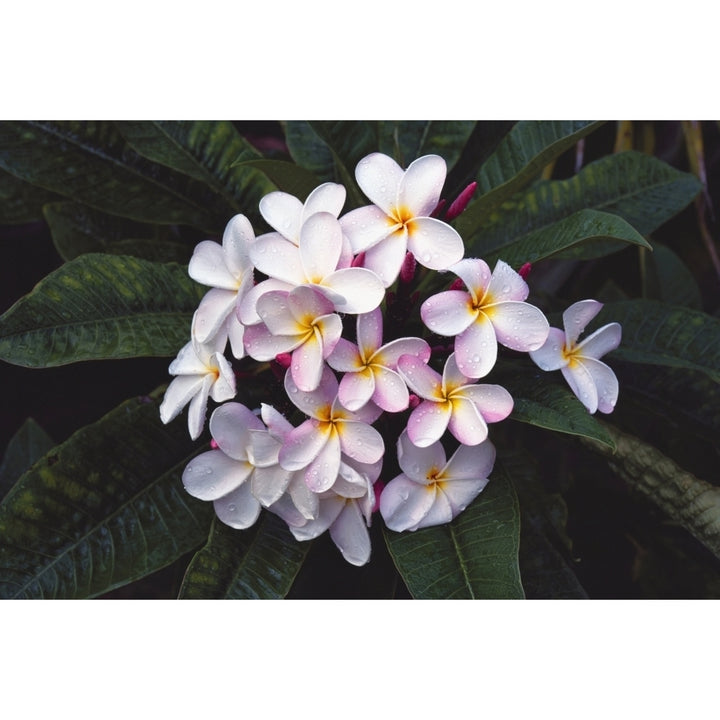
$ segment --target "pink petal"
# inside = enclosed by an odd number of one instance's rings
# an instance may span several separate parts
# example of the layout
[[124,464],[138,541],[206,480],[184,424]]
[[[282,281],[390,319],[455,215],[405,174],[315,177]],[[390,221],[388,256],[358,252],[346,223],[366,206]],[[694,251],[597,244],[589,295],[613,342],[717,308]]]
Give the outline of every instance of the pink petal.
[[442,389],[442,377],[419,358],[413,355],[400,355],[397,364],[397,370],[409,388],[420,397],[429,399],[444,400],[444,395]]
[[487,423],[492,423],[502,421],[511,414],[514,405],[513,398],[507,390],[501,386],[492,384],[479,384],[466,386],[457,390],[457,395],[470,399],[477,407],[482,416]]
[[282,467],[288,470],[295,471],[306,467],[320,454],[327,443],[332,429],[328,423],[319,423],[315,420],[307,420],[288,434],[279,453],[279,462]]
[[389,287],[397,278],[407,253],[407,232],[403,229],[386,236],[383,240],[365,250],[364,267],[372,271],[379,276],[385,288]]
[[488,265],[484,260],[476,258],[468,258],[460,261],[449,269],[462,279],[472,296],[475,304],[478,304],[485,294],[490,282],[492,274]]
[[298,247],[278,233],[270,233],[259,237],[250,246],[249,251],[250,257],[255,268],[269,277],[276,279],[294,286],[303,284],[306,280],[300,259],[300,251]]
[[486,304],[503,302],[508,301],[524,301],[527,297],[529,293],[529,287],[522,277],[506,263],[502,260],[498,260],[494,269],[492,275],[487,291],[485,302]]
[[464,252],[464,244],[462,239],[455,229],[436,218],[420,217],[408,222],[408,232],[407,247],[413,254],[419,263],[428,268],[436,270],[447,270],[462,259]]
[[446,466],[446,457],[444,449],[440,442],[436,442],[424,447],[420,447],[412,443],[407,432],[403,432],[397,442],[397,452],[398,462],[404,474],[414,482],[426,485],[433,482],[432,477],[441,471]]
[[192,459],[183,472],[182,481],[186,491],[192,496],[205,501],[215,500],[233,491],[248,479],[253,470],[253,466],[247,462],[235,461],[220,450],[210,450]]
[[478,315],[478,311],[472,307],[470,294],[460,290],[451,290],[439,293],[428,298],[421,306],[420,313],[424,324],[433,332],[439,335],[450,337],[457,335],[465,330],[474,322]]
[[487,425],[476,405],[469,399],[461,397],[452,399],[452,415],[448,424],[448,428],[455,438],[464,445],[475,446],[486,440],[488,433]]
[[258,300],[256,309],[259,316],[271,334],[286,336],[297,336],[305,333],[308,329],[299,324],[289,305],[289,293],[282,291],[271,291],[263,294]]
[[549,324],[543,313],[536,307],[524,302],[508,301],[485,308],[485,312],[491,319],[498,342],[511,349],[524,352],[535,350],[542,346],[547,338],[549,330]]
[[617,348],[621,342],[622,334],[622,329],[619,323],[611,323],[600,328],[586,338],[577,346],[578,354],[585,358],[592,358],[597,359]]
[[575,303],[565,310],[563,314],[563,322],[567,344],[569,346],[574,346],[579,336],[584,330],[588,323],[599,313],[603,306],[603,304],[597,301],[588,299],[581,301]]
[[356,421],[338,421],[336,425],[341,449],[347,456],[361,463],[375,463],[383,456],[385,449],[384,442],[379,432],[368,424]]
[[426,447],[439,440],[447,428],[452,415],[452,406],[450,402],[434,402],[430,400],[426,400],[413,410],[408,420],[407,431],[411,442],[420,447]]
[[281,235],[297,245],[300,231],[303,204],[295,197],[285,192],[277,191],[266,195],[260,200],[259,207],[260,213],[268,224]]
[[246,529],[255,523],[260,513],[261,508],[260,504],[251,493],[250,483],[244,483],[235,490],[219,499],[214,501],[214,509],[217,516],[223,523],[236,529]]
[[320,285],[319,290],[329,289],[332,293],[332,298],[335,309],[339,312],[354,314],[366,313],[378,307],[384,298],[385,292],[381,278],[369,268],[350,267],[336,270],[325,277]]
[[340,372],[347,373],[352,373],[366,367],[359,353],[357,346],[349,341],[341,337],[335,346],[332,352],[327,358],[328,364],[334,369]]
[[563,349],[565,344],[565,335],[562,330],[555,328],[549,328],[549,333],[545,342],[540,348],[529,353],[530,357],[536,365],[545,371],[550,371],[557,370],[567,365],[567,360],[563,353]]
[[591,358],[583,358],[582,363],[591,375],[597,391],[598,401],[598,410],[603,413],[611,413],[614,409],[619,393],[619,387],[617,379],[611,368],[601,361]]
[[312,391],[301,391],[294,381],[290,372],[286,372],[284,383],[286,393],[291,400],[302,412],[312,417],[318,417],[318,413],[322,414],[322,419],[326,419],[337,396],[338,388],[338,382],[334,374],[329,368],[324,367],[319,387]]
[[327,441],[315,458],[307,465],[304,475],[305,482],[309,489],[318,493],[323,492],[331,488],[337,479],[340,467],[341,451],[340,440],[336,431],[329,431],[327,435]]
[[309,217],[304,223],[300,232],[300,257],[304,274],[308,282],[319,283],[328,275],[335,270],[340,257],[342,246],[342,229],[336,217],[326,212],[319,212]]
[[346,199],[346,191],[344,185],[328,182],[322,184],[314,189],[308,196],[305,201],[302,213],[302,221],[304,222],[310,216],[319,212],[327,212],[337,218],[341,211]]
[[344,235],[348,238],[353,253],[357,254],[374,246],[389,236],[400,224],[391,225],[386,213],[374,205],[356,209],[342,216],[339,220]]
[[344,507],[329,529],[331,538],[340,551],[346,561],[355,566],[363,566],[369,561],[371,552],[371,545],[366,523],[358,506],[357,502],[350,501],[345,503]]
[[373,366],[372,371],[374,378],[374,390],[371,397],[374,402],[385,411],[393,413],[405,410],[409,404],[409,393],[405,384],[401,376],[396,372],[385,367]]
[[236,291],[238,286],[238,280],[228,268],[225,253],[221,245],[214,241],[206,240],[200,242],[195,248],[188,266],[188,273],[191,278],[204,285]]
[[251,289],[240,299],[237,310],[237,317],[243,325],[247,326],[260,323],[261,319],[257,313],[257,304],[258,300],[264,293],[272,291],[282,291],[287,293],[296,286],[270,278],[259,283]]
[[359,409],[369,401],[375,390],[375,381],[373,373],[368,367],[360,371],[346,372],[342,378],[339,385],[338,396],[340,401],[344,407],[351,411],[355,411]]
[[487,478],[493,470],[496,457],[496,450],[491,441],[487,440],[480,444],[472,446],[462,445],[457,449],[443,470],[443,476],[452,481],[449,485],[462,480],[474,480]]
[[333,313],[334,309],[333,303],[318,290],[309,286],[300,286],[292,290],[288,295],[288,305],[295,318],[304,325],[308,325],[315,318]]
[[486,376],[493,368],[497,359],[497,343],[494,326],[485,313],[480,311],[475,322],[466,330],[456,337],[455,344],[455,354],[457,363],[462,373],[471,378],[480,378]]
[[270,434],[281,441],[293,428],[290,422],[286,419],[284,415],[278,411],[272,406],[262,402],[261,407],[261,417],[270,432]]
[[430,510],[435,498],[435,487],[418,484],[402,474],[392,479],[383,490],[380,499],[380,512],[387,527],[392,531],[400,532],[417,527]]
[[381,365],[392,370],[397,369],[397,362],[400,356],[404,354],[413,355],[419,358],[425,363],[429,360],[431,353],[430,347],[426,341],[419,338],[409,337],[407,338],[401,338],[391,341],[378,349],[376,353],[369,358],[374,365]]
[[405,173],[399,165],[390,157],[381,153],[372,153],[361,160],[356,167],[355,176],[358,184],[365,195],[388,215],[394,210],[398,196],[398,190]]
[[358,315],[356,325],[356,335],[359,351],[365,359],[369,359],[382,344],[383,334],[383,317],[381,309],[378,307],[368,312]]
[[440,198],[447,171],[447,167],[444,159],[437,155],[427,155],[417,159],[410,164],[400,180],[397,198],[398,205],[409,209],[413,216],[417,218],[429,216],[436,206]]
[[274,359],[278,354],[291,352],[303,342],[304,337],[300,335],[296,336],[288,335],[273,335],[264,324],[262,325],[252,325],[245,328],[244,341],[247,353],[254,359],[260,361],[269,361]]
[[598,410],[598,394],[593,377],[583,362],[576,360],[566,366],[561,368],[561,371],[572,391],[589,412],[593,414]]

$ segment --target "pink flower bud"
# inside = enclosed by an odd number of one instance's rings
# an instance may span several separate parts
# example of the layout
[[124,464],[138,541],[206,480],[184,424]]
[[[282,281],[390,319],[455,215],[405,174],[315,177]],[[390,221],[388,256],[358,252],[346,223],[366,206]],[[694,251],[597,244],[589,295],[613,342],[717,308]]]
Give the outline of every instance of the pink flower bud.
[[437,218],[442,212],[446,204],[446,199],[440,199],[434,210],[430,213],[430,217]]
[[380,498],[381,494],[385,487],[385,483],[379,480],[374,483],[373,487],[374,499],[374,503],[371,512],[374,513],[379,510]]
[[412,281],[416,270],[416,260],[412,252],[407,252],[399,273],[400,281],[401,283],[408,284]]
[[460,278],[456,278],[456,279],[451,285],[449,289],[452,290],[461,290],[465,289],[464,281]]
[[477,182],[472,182],[462,191],[449,207],[446,214],[445,220],[449,222],[461,214],[465,210],[477,187]]
[[524,279],[526,279],[530,272],[532,268],[532,267],[531,263],[526,263],[522,265],[518,271],[518,274]]
[[418,396],[410,392],[409,397],[409,407],[411,410],[414,409],[420,404],[421,400]]
[[275,361],[284,369],[289,368],[291,363],[292,357],[290,353],[284,352],[285,353],[280,353],[275,357]]
[[218,449],[219,447],[218,443],[214,440],[216,439],[211,439],[210,441],[210,445],[211,449]]
[[365,253],[366,252],[362,251],[358,255],[354,257],[350,267],[364,267]]

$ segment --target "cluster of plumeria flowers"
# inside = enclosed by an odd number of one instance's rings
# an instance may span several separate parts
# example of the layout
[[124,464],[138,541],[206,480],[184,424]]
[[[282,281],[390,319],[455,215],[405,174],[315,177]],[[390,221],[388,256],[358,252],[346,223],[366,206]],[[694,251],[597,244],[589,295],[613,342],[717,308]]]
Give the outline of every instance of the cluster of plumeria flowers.
[[[183,471],[183,485],[192,496],[211,502],[220,521],[236,529],[252,527],[264,507],[282,518],[298,541],[313,539],[327,530],[345,559],[356,566],[370,561],[370,518],[377,509],[391,531],[413,530],[450,522],[484,489],[495,463],[495,449],[488,437],[488,424],[501,421],[511,414],[514,400],[503,386],[481,383],[495,365],[499,345],[528,354],[542,370],[561,370],[571,389],[590,412],[612,412],[619,392],[614,372],[598,358],[619,345],[621,333],[618,323],[607,324],[579,343],[578,337],[603,305],[591,299],[573,304],[563,315],[564,329],[551,328],[542,311],[525,301],[530,291],[524,277],[500,260],[493,270],[480,258],[464,258],[464,241],[447,222],[464,210],[472,194],[474,183],[449,207],[444,220],[438,218],[447,164],[437,155],[422,156],[404,170],[387,155],[372,153],[356,167],[356,182],[373,204],[340,215],[347,194],[343,185],[321,184],[303,202],[284,192],[272,192],[261,199],[259,211],[273,231],[256,237],[248,218],[239,214],[229,221],[220,244],[208,239],[197,244],[187,272],[195,281],[209,287],[192,319],[191,338],[168,368],[172,378],[160,407],[161,420],[168,424],[188,405],[189,435],[196,440],[203,432],[209,397],[219,404],[210,417],[211,449],[196,456]],[[433,349],[423,337],[401,337],[384,342],[384,315],[395,296],[390,286],[409,285],[418,263],[431,271],[451,271],[457,278],[448,289],[426,298],[419,309],[423,325],[433,335],[452,339],[451,345]],[[295,427],[282,411],[265,402],[253,410],[235,401],[236,374],[225,354],[228,344],[233,357],[269,363],[300,420]],[[379,480],[387,450],[384,436],[373,426],[384,413],[403,418],[395,443],[400,473],[385,484]],[[450,434],[459,446],[448,460],[444,444]],[[437,364],[445,356],[442,373],[430,367],[434,356]]]

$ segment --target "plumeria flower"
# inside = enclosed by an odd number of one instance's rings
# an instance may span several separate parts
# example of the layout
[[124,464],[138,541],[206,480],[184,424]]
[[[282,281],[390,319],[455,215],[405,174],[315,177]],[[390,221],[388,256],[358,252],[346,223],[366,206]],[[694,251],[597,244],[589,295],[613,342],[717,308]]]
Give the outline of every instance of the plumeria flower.
[[408,407],[409,395],[405,382],[397,372],[397,359],[404,354],[414,355],[427,362],[431,353],[429,345],[421,338],[401,338],[382,345],[383,324],[381,308],[377,308],[369,313],[357,315],[357,345],[343,338],[339,340],[332,353],[327,359],[328,364],[337,371],[344,373],[339,385],[338,396],[343,406],[352,411],[357,410],[371,400],[382,409],[389,412],[400,412]]
[[243,357],[243,327],[236,314],[238,302],[253,286],[253,267],[246,248],[255,238],[251,224],[245,216],[236,214],[227,225],[223,234],[222,245],[210,240],[200,242],[196,247],[188,267],[188,274],[196,281],[212,288],[204,296],[197,311],[194,326],[195,338],[202,343],[207,342],[223,329],[230,340],[233,355],[237,358]]
[[261,282],[240,309],[240,320],[249,325],[254,318],[253,302],[268,289],[283,289],[290,290],[298,286],[309,285],[326,296],[334,305],[337,311],[351,314],[367,312],[378,306],[384,297],[384,287],[379,277],[369,269],[357,267],[339,267],[343,249],[343,231],[337,219],[329,212],[316,212],[308,217],[300,228],[298,246],[275,232],[259,237],[249,246],[249,255],[255,267],[274,281],[267,285]]
[[[264,431],[264,426],[260,419],[244,405],[237,403],[227,403],[215,410],[210,419],[210,430],[218,447],[194,457],[184,470],[182,480],[186,491],[191,495],[204,501],[213,501],[216,514],[221,521],[235,529],[244,529],[253,525],[259,516],[261,505],[251,492],[251,478],[256,471],[251,450],[252,439],[251,431]],[[277,466],[278,473],[284,473],[283,469]]]
[[451,521],[465,509],[485,487],[495,462],[495,448],[488,439],[475,446],[460,445],[448,462],[441,442],[435,442],[426,447],[417,447],[409,439],[405,431],[398,440],[398,460],[402,473],[390,481],[380,495],[380,512],[388,528],[398,532],[443,524]]
[[304,480],[313,492],[323,492],[330,489],[337,480],[343,456],[361,463],[374,463],[381,459],[384,453],[384,443],[381,435],[371,425],[382,412],[370,402],[356,412],[351,412],[342,406],[337,396],[338,382],[330,368],[324,367],[319,388],[310,392],[301,391],[294,381],[291,373],[287,372],[285,378],[285,388],[292,402],[310,418],[288,433],[279,454],[279,462],[286,469],[294,471],[304,469]]
[[447,358],[442,377],[416,356],[404,355],[399,358],[397,368],[409,388],[423,400],[412,412],[408,420],[407,430],[410,441],[420,447],[426,447],[439,440],[447,428],[462,445],[478,445],[486,439],[488,434],[487,424],[503,420],[512,412],[513,401],[508,391],[498,385],[472,384],[472,380],[459,371],[454,353]]
[[551,327],[547,340],[543,346],[529,354],[532,359],[542,370],[549,371],[560,369],[570,388],[592,415],[598,410],[603,413],[611,413],[617,401],[619,389],[617,378],[611,368],[600,360],[602,356],[618,347],[621,341],[622,330],[619,323],[611,323],[600,328],[579,343],[578,338],[588,324],[604,306],[600,302],[588,299],[573,304],[563,312],[563,330]]
[[[188,427],[191,438],[195,440],[201,435],[204,426],[208,397],[219,403],[233,398],[236,392],[235,376],[231,366],[222,353],[227,341],[227,337],[223,332],[214,336],[205,344],[193,339],[182,348],[169,367],[169,374],[176,376],[169,384],[159,409],[162,422],[166,424],[173,420],[189,402]],[[197,314],[192,322],[194,328],[197,318]]]
[[415,160],[405,171],[389,156],[374,152],[361,160],[356,168],[355,175],[360,188],[374,204],[354,210],[340,218],[340,223],[351,244],[354,253],[365,252],[364,265],[379,275],[386,288],[396,280],[408,249],[414,254],[418,262],[431,269],[444,270],[463,258],[464,246],[461,237],[450,225],[430,216],[437,205],[447,172],[445,160],[436,155],[428,155]]
[[433,332],[445,336],[456,336],[454,348],[459,369],[468,377],[479,378],[488,374],[497,360],[497,342],[511,349],[525,352],[538,349],[547,339],[549,328],[548,321],[540,310],[524,301],[529,293],[527,282],[507,264],[499,259],[493,273],[482,259],[463,259],[450,269],[462,279],[468,290],[449,290],[430,297],[421,305],[421,316],[426,326]]
[[264,294],[258,299],[257,311],[263,323],[247,327],[245,333],[245,343],[249,356],[260,361],[272,360],[279,354],[292,352],[290,370],[294,381],[301,390],[310,391],[317,389],[321,379],[325,360],[333,350],[340,338],[342,331],[342,321],[334,311],[334,305],[326,296],[307,286],[299,286],[290,292],[271,291]]

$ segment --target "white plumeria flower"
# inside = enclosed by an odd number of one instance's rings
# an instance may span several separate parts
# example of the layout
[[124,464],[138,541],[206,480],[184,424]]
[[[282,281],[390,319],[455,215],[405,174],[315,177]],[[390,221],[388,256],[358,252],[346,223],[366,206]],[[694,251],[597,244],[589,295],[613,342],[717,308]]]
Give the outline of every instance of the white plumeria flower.
[[253,287],[253,267],[248,254],[248,244],[255,239],[251,224],[244,215],[236,215],[228,223],[223,234],[222,245],[210,240],[200,242],[196,247],[188,267],[188,274],[196,281],[211,288],[202,299],[197,311],[193,332],[199,342],[205,343],[224,330],[230,341],[233,354],[238,359],[244,356],[243,339],[243,325],[239,322],[236,312],[239,301]]
[[236,529],[244,529],[253,525],[259,516],[261,505],[251,492],[251,478],[256,471],[251,450],[252,439],[251,431],[261,431],[265,429],[259,418],[244,405],[237,403],[227,403],[215,410],[210,419],[210,429],[218,447],[194,457],[184,470],[182,480],[186,491],[191,495],[204,501],[213,501],[216,514],[222,522]]
[[264,294],[258,299],[257,311],[264,323],[246,327],[245,344],[248,354],[253,358],[260,361],[272,360],[279,354],[292,352],[290,370],[294,381],[301,390],[310,391],[317,389],[321,379],[325,360],[333,350],[342,335],[342,321],[334,311],[334,305],[326,296],[307,286],[299,286],[290,292],[280,291],[271,291]]
[[462,279],[468,290],[449,290],[430,297],[421,305],[421,316],[425,324],[432,332],[449,337],[456,336],[454,348],[459,369],[468,377],[479,378],[488,374],[496,362],[498,342],[511,349],[525,352],[538,349],[547,339],[549,328],[548,321],[539,309],[525,302],[530,290],[522,277],[503,261],[499,260],[492,274],[488,265],[482,259],[464,259],[449,269]]
[[371,400],[382,409],[388,412],[400,412],[409,406],[409,394],[405,382],[397,372],[397,359],[404,354],[415,355],[426,363],[432,353],[427,342],[419,338],[399,338],[382,346],[383,318],[381,309],[377,308],[369,313],[358,315],[356,326],[357,345],[343,338],[339,340],[332,353],[327,359],[328,364],[337,371],[345,373],[339,383],[338,397],[343,406],[352,411],[357,410]]
[[612,413],[617,401],[619,390],[618,382],[613,370],[598,358],[618,347],[621,341],[622,331],[619,323],[611,323],[600,328],[579,343],[578,338],[588,324],[604,306],[600,302],[589,299],[572,304],[563,314],[564,331],[551,327],[546,343],[537,350],[530,353],[532,359],[542,370],[549,371],[560,369],[570,388],[592,415],[598,410],[603,413]]
[[[194,339],[187,343],[180,351],[169,367],[169,374],[176,376],[169,384],[159,409],[162,422],[166,424],[173,420],[189,402],[188,427],[191,438],[195,441],[200,435],[204,427],[208,398],[212,397],[215,402],[223,402],[234,397],[236,392],[235,376],[232,368],[222,353],[227,341],[227,336],[223,333],[218,333],[207,343],[201,343]],[[192,322],[194,327],[197,314]]]
[[304,469],[304,480],[313,492],[323,492],[330,489],[337,480],[343,455],[360,463],[376,463],[384,455],[384,443],[381,435],[370,425],[380,416],[381,410],[370,403],[353,413],[342,406],[337,396],[338,382],[331,370],[325,366],[319,388],[309,393],[299,389],[288,371],[285,377],[285,388],[292,402],[310,418],[287,434],[279,455],[279,462],[286,469],[294,471]]
[[429,155],[416,159],[405,171],[389,156],[379,153],[374,153],[359,161],[355,173],[358,184],[365,194],[375,204],[353,210],[340,218],[340,223],[351,244],[354,253],[365,252],[364,266],[376,272],[381,278],[385,287],[390,286],[397,277],[408,250],[412,252],[419,263],[433,270],[445,270],[463,257],[464,247],[461,237],[451,226],[430,216],[438,203],[447,172],[445,160],[436,155]]
[[298,246],[277,233],[271,233],[259,237],[249,246],[249,255],[255,267],[273,281],[267,286],[260,282],[254,292],[250,294],[241,309],[240,319],[247,324],[254,319],[253,304],[266,289],[281,289],[290,290],[298,286],[309,285],[329,298],[338,312],[356,314],[370,311],[380,304],[384,296],[384,287],[379,277],[369,269],[357,267],[339,267],[343,248],[343,232],[337,219],[329,212],[318,212],[309,216],[300,227]]
[[412,443],[405,431],[398,440],[398,460],[402,473],[389,482],[380,495],[380,512],[388,528],[398,532],[443,524],[451,521],[469,505],[485,487],[495,462],[495,448],[489,440],[473,446],[460,445],[448,462],[441,442],[435,442],[426,447],[418,447]]
[[418,357],[407,355],[401,356],[398,361],[398,370],[410,389],[424,400],[412,412],[408,420],[407,431],[411,442],[420,447],[426,447],[439,440],[447,428],[462,445],[478,445],[486,439],[488,434],[487,424],[503,420],[512,412],[513,400],[508,391],[498,385],[472,384],[472,380],[459,371],[454,353],[447,358],[442,377]]

